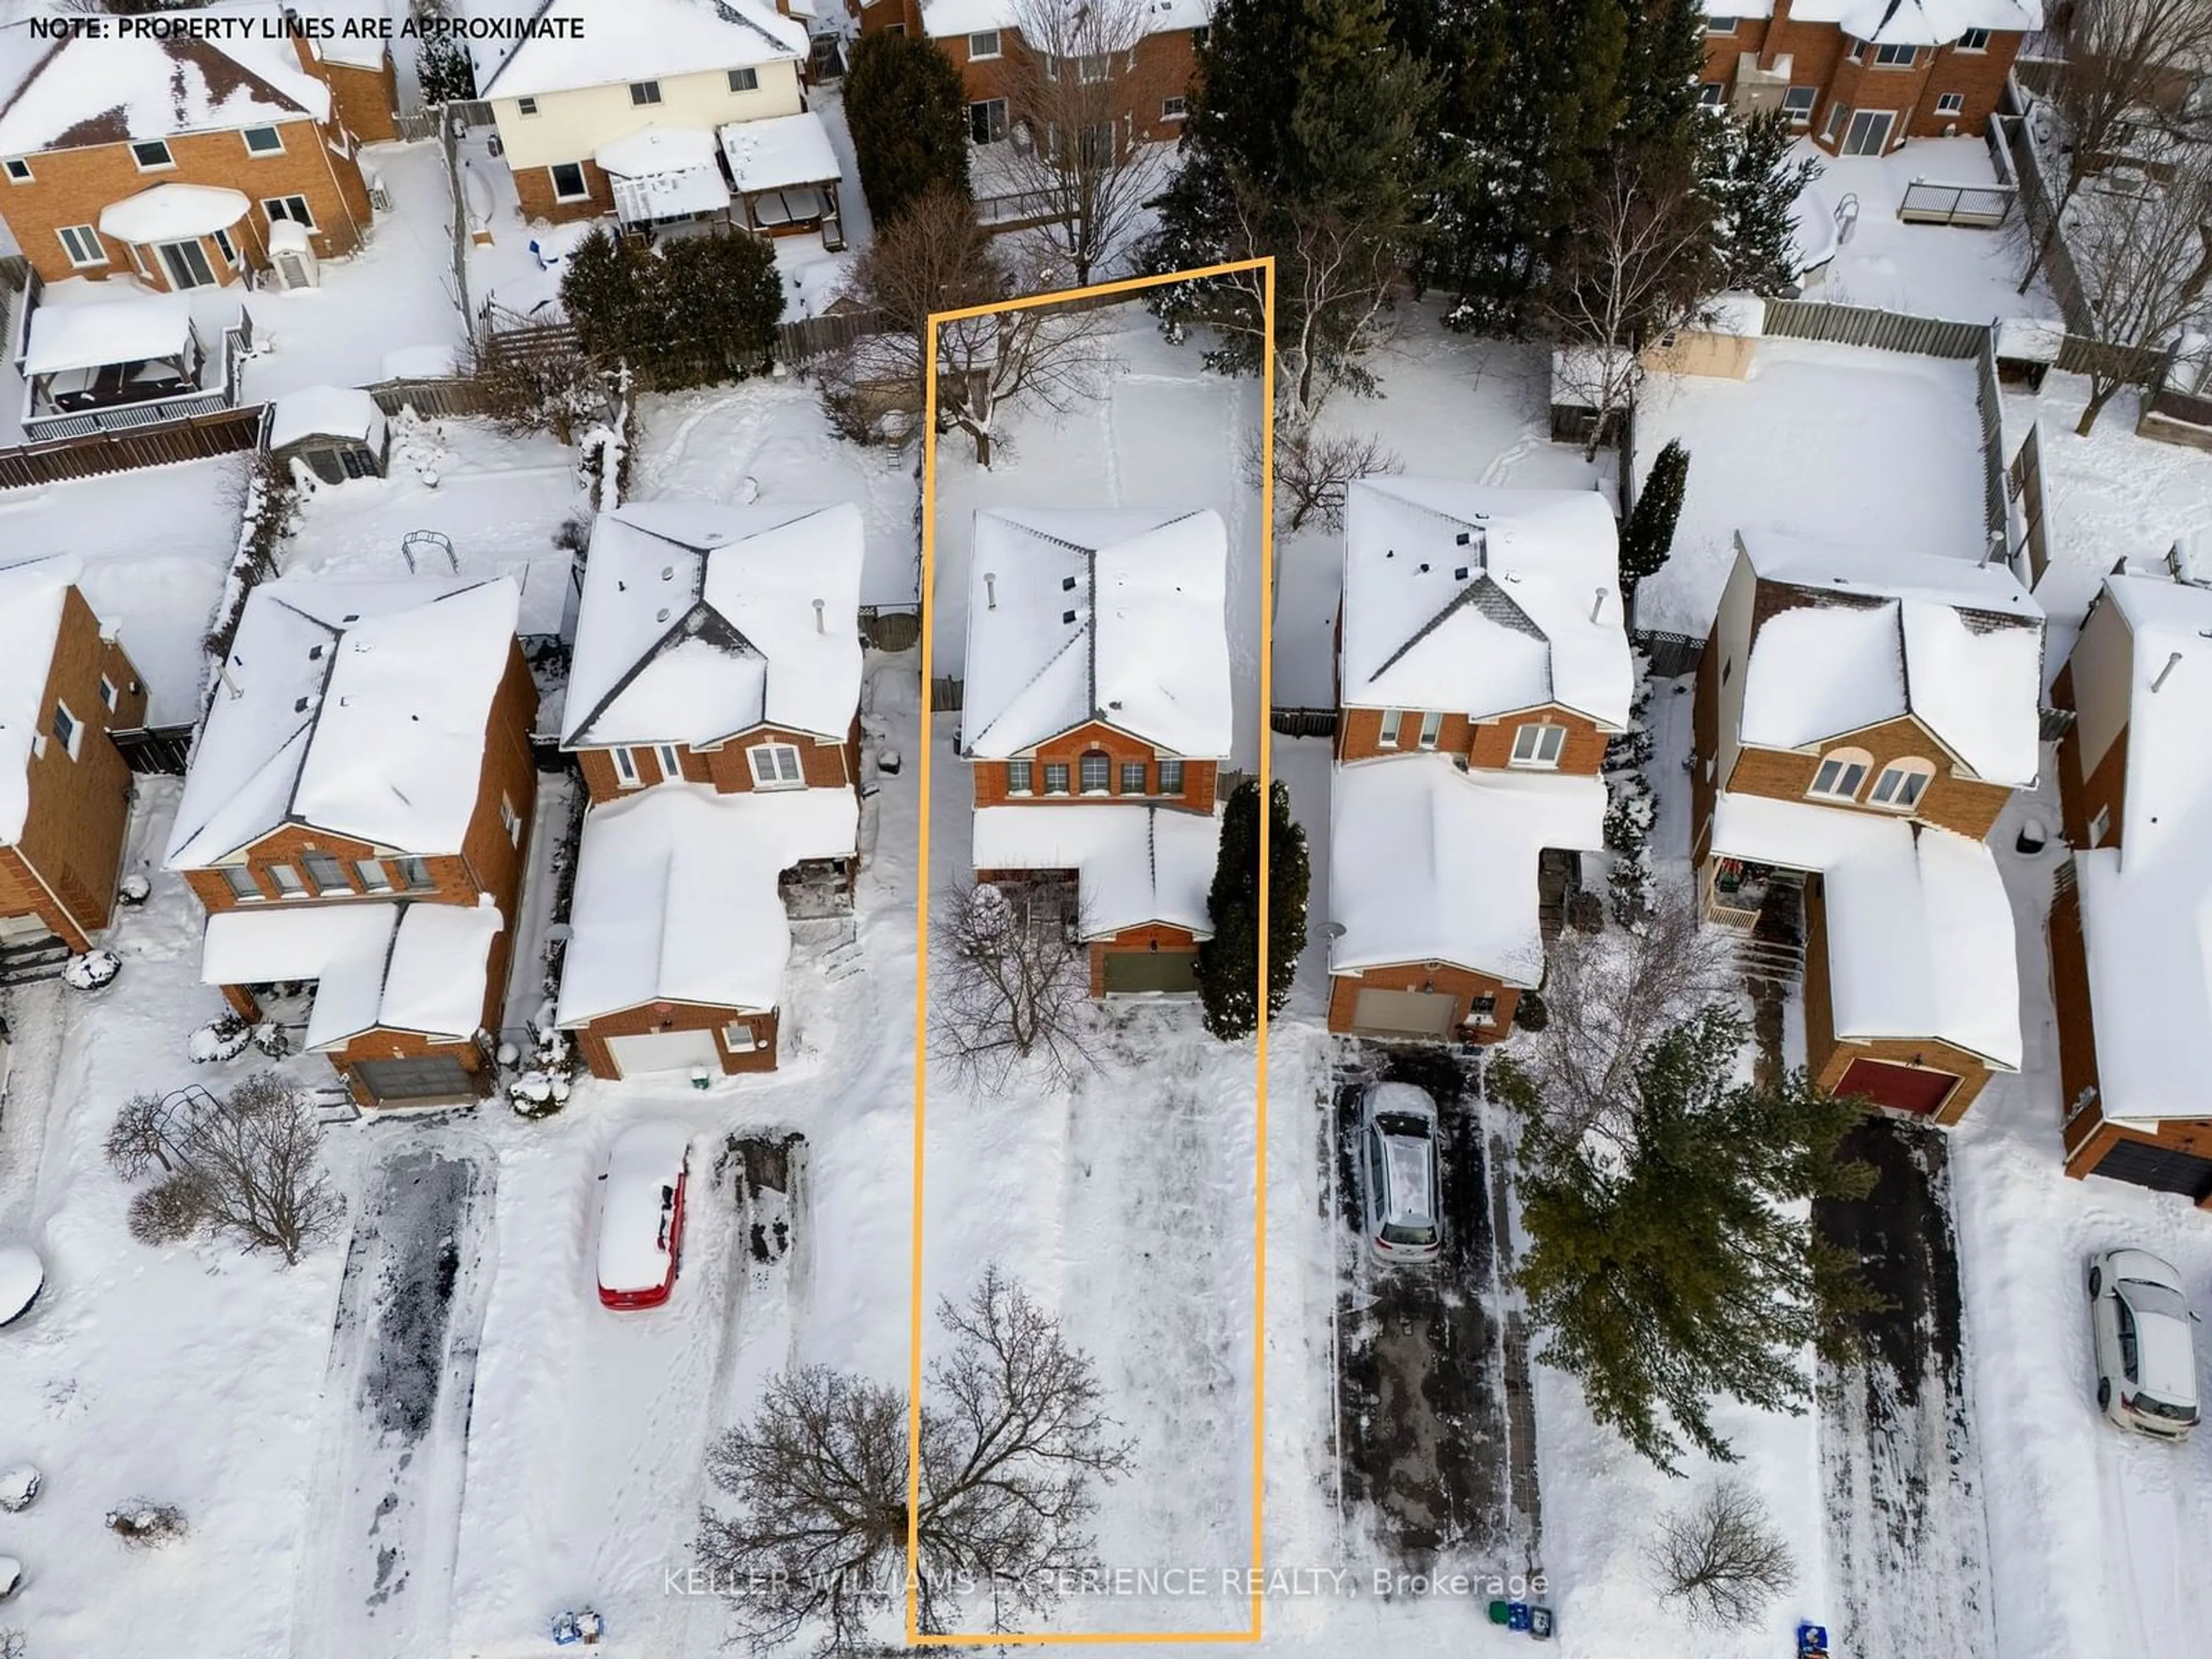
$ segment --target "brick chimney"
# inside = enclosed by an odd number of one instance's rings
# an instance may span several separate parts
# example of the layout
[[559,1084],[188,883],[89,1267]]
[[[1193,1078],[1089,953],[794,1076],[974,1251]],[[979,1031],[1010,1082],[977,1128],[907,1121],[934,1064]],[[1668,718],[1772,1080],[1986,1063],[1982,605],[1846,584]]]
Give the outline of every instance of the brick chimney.
[[1790,0],[1773,0],[1773,9],[1764,35],[1759,66],[1763,70],[1772,70],[1780,43],[1789,27]]

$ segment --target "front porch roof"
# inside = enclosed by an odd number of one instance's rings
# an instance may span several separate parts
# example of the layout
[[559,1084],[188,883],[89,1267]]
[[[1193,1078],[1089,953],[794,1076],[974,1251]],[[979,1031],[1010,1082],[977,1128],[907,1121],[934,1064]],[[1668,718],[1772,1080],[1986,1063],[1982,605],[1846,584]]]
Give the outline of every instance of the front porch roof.
[[1091,803],[988,807],[976,811],[974,822],[973,867],[977,870],[1074,870],[1079,877],[1080,932],[1086,939],[1106,938],[1138,926],[1161,925],[1179,927],[1204,940],[1214,933],[1206,900],[1218,859],[1219,816],[1131,803]]

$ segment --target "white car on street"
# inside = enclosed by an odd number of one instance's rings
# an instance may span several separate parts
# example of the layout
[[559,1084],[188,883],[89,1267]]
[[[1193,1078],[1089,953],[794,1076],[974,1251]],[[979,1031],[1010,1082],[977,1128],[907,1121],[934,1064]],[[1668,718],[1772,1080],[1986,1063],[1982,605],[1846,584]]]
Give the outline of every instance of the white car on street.
[[2170,1440],[2185,1439],[2199,1421],[2199,1389],[2194,1341],[2195,1320],[2173,1267],[2144,1251],[2122,1248],[2092,1257],[2087,1268],[2087,1287],[2091,1304],[2097,1402],[2100,1411],[2118,1425]]
[[1426,1091],[1410,1083],[1386,1082],[1370,1085],[1362,1097],[1359,1164],[1363,1200],[1364,1231],[1376,1257],[1387,1263],[1423,1263],[1437,1260],[1442,1243],[1437,1107]]

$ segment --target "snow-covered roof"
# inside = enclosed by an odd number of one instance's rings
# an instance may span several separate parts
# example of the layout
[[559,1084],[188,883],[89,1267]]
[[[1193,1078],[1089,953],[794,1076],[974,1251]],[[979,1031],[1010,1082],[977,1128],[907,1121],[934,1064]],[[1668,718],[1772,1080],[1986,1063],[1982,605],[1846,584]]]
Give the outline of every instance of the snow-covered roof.
[[2043,611],[2004,565],[1747,534],[1738,540],[1762,583],[1794,591],[1762,600],[1747,664],[1739,735],[1747,744],[1796,750],[1911,714],[1982,781],[2022,787],[2034,784],[2040,768],[2040,714],[2045,621]]
[[[922,0],[923,31],[931,37],[939,39],[979,32],[1018,27],[1025,11],[1024,0]],[[1205,27],[1211,21],[1214,0],[1138,0],[1131,21],[1137,32],[1143,35]],[[1053,15],[1048,9],[1042,14],[1048,18]]]
[[1633,676],[1620,591],[1616,529],[1612,512],[1596,492],[1493,488],[1439,479],[1387,477],[1361,480],[1350,486],[1346,509],[1340,696],[1346,706],[1430,709],[1484,719],[1555,703],[1616,729],[1627,722]]
[[691,501],[629,504],[595,520],[566,698],[565,744],[574,747],[655,742],[710,744],[763,725],[837,739],[847,735],[857,706],[863,660],[856,617],[865,530],[857,506],[726,506]]
[[317,988],[305,1038],[310,1050],[335,1047],[372,1030],[401,1030],[455,1040],[472,1035],[483,1021],[491,943],[505,924],[496,906],[358,902],[219,912],[210,917],[203,937],[202,982],[221,986],[312,980]]
[[289,41],[254,37],[223,40],[120,38],[112,29],[105,38],[74,34],[56,44],[0,110],[0,155],[20,156],[44,151],[160,139],[199,131],[230,130],[302,118],[325,119],[331,108],[328,88],[301,67]]
[[1996,321],[1995,355],[2001,359],[2030,362],[2056,362],[2067,335],[2066,325],[2061,319],[2001,317]]
[[264,583],[252,592],[195,746],[167,850],[168,868],[200,867],[221,862],[283,823],[302,823],[416,857],[458,853],[477,803],[492,702],[511,659],[520,592],[513,580],[343,582],[288,578]]
[[971,556],[962,736],[970,758],[1006,759],[1095,720],[1182,757],[1220,758],[1231,750],[1233,723],[1226,617],[1227,529],[1218,513],[1115,510],[979,512]]
[[80,560],[61,555],[0,568],[0,845],[14,843],[22,833],[29,806],[28,769],[43,723],[46,692],[70,589],[81,574]]
[[1538,854],[1545,848],[1596,850],[1601,844],[1606,787],[1599,778],[1551,773],[1460,770],[1448,756],[1397,756],[1338,766],[1332,781],[1329,902],[1337,933],[1329,949],[1332,974],[1408,963],[1445,962],[1519,986],[1536,986],[1544,973],[1539,919]]
[[1725,293],[1706,301],[1697,326],[1699,331],[1715,334],[1755,338],[1763,335],[1766,301],[1754,294]]
[[[1833,23],[1853,38],[1889,44],[1936,45],[1957,40],[1968,27],[2026,33],[2042,27],[2043,9],[2039,0],[1792,0],[1789,21],[1797,24]],[[1708,16],[1765,19],[1772,15],[1774,0],[1700,0],[1700,9]]]
[[2158,576],[2117,574],[2106,578],[2103,597],[2119,609],[2132,635],[2119,846],[2075,853],[2102,1110],[2108,1118],[2146,1121],[2205,1115],[2207,1079],[2212,1077],[2212,591]]
[[704,129],[652,125],[600,147],[592,158],[607,173],[629,177],[641,177],[715,166],[715,140],[713,133]]
[[659,1001],[694,1003],[758,1012],[776,1007],[792,941],[778,877],[803,860],[850,857],[857,842],[857,798],[848,787],[717,793],[706,786],[662,784],[589,812],[582,835],[557,1012],[562,1025],[576,1025],[612,1012]]
[[155,186],[105,207],[99,215],[98,228],[102,234],[128,244],[143,245],[204,236],[237,223],[250,210],[249,199],[240,191],[223,187],[170,182]]
[[2018,1069],[2022,1054],[2013,916],[1993,854],[1984,843],[1942,830],[1895,818],[1754,795],[1723,793],[1716,802],[1711,839],[1713,855],[1822,873],[1835,1035],[1844,1040],[1929,1039],[1947,1042],[2006,1070]]
[[277,450],[310,436],[352,437],[374,446],[381,443],[386,430],[386,419],[369,392],[355,388],[320,386],[283,394],[273,400],[267,446]]
[[840,178],[840,166],[823,122],[818,113],[806,112],[728,125],[720,129],[720,140],[737,193],[742,194],[798,185],[834,181]]
[[183,295],[135,295],[110,300],[39,306],[31,314],[28,345],[20,368],[27,377],[172,356],[185,351],[193,335],[190,301]]
[[981,808],[973,815],[973,867],[978,870],[1073,870],[1079,878],[1079,927],[1085,939],[1107,937],[1131,927],[1153,923],[1185,928],[1201,939],[1212,937],[1207,899],[1218,859],[1219,815],[1128,803],[1091,803],[1062,806],[1022,805]]
[[470,45],[482,98],[514,98],[805,58],[810,47],[805,27],[760,0],[466,0],[469,17],[532,18],[572,26],[565,37],[538,33],[522,40],[481,40]]

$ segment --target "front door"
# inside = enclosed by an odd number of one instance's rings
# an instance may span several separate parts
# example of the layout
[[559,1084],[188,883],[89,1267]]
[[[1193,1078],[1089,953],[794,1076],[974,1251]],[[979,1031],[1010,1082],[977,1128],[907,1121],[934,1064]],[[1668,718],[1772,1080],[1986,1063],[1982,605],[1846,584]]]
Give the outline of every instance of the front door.
[[212,267],[200,242],[194,240],[161,245],[159,252],[172,289],[183,290],[214,283],[216,279]]
[[1842,148],[1844,154],[1859,155],[1880,155],[1885,153],[1894,116],[1894,112],[1878,110],[1860,110],[1852,116]]

